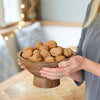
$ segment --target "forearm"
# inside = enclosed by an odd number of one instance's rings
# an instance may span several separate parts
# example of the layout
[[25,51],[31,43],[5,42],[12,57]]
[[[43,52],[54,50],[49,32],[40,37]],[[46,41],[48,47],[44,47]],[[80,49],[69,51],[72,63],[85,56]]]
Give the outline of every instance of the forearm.
[[99,78],[100,76],[100,64],[86,58],[85,57],[82,67],[83,71],[84,70],[92,73],[98,76]]

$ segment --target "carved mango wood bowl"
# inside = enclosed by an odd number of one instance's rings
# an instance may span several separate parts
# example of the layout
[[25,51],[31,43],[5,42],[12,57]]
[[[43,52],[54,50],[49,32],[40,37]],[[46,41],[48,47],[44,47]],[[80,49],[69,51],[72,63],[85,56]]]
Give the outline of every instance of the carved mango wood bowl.
[[[34,86],[42,88],[52,88],[56,87],[60,85],[60,79],[54,80],[50,80],[41,76],[40,71],[43,67],[48,67],[53,68],[58,67],[58,63],[60,62],[33,62],[29,60],[22,57],[22,51],[21,51],[19,52],[18,52],[17,56],[20,60],[22,64],[23,64],[26,69],[34,75],[33,84]],[[67,60],[70,58],[65,59]]]

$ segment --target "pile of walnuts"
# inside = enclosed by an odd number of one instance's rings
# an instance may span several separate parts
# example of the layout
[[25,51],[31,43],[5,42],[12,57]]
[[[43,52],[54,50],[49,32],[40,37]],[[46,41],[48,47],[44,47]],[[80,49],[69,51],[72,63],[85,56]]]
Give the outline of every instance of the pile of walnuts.
[[24,49],[23,48],[22,57],[32,61],[35,62],[49,62],[60,61],[64,60],[69,57],[73,55],[73,53],[72,49],[68,48],[64,48],[60,46],[57,46],[57,43],[55,41],[52,40],[48,41],[47,41],[44,46],[42,42],[37,42],[35,45],[35,47],[28,47]]

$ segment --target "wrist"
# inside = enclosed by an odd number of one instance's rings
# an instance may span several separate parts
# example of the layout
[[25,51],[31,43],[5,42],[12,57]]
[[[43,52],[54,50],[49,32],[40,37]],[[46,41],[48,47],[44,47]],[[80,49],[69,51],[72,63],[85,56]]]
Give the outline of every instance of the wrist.
[[82,65],[81,66],[81,70],[86,70],[86,68],[87,58],[83,57]]

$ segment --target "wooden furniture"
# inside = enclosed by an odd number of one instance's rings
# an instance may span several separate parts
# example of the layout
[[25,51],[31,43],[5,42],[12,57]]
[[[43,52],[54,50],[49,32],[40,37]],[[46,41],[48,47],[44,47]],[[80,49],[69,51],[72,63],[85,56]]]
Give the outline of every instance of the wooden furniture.
[[28,72],[28,71],[25,70],[16,75],[10,78],[2,83],[0,83],[0,100],[85,100],[85,91],[84,82],[80,87],[76,86],[74,82],[73,83],[72,79],[68,78],[63,78],[62,77],[60,86],[56,87],[57,88],[52,88],[48,89],[38,88],[34,86],[33,85],[32,80],[33,82],[33,75]]
[[20,28],[19,27],[19,24],[21,27],[25,27],[30,25],[34,23],[35,22],[30,21],[27,21],[23,22],[23,24],[21,24],[19,23],[21,22],[16,23],[16,24],[9,27],[4,28],[0,29],[0,35],[2,35],[4,37],[12,33],[15,34],[16,29]]
[[[75,23],[69,22],[55,21],[42,21],[44,20],[40,21],[41,25],[43,26],[47,25],[56,26],[68,26],[81,27],[82,25],[82,23]],[[13,32],[14,32],[14,30],[18,29],[18,27],[19,23],[17,23],[13,25],[5,28],[0,29],[0,35],[4,36],[8,35]],[[21,26],[24,27],[25,27],[30,25],[34,23],[36,21],[24,21],[24,25]]]

